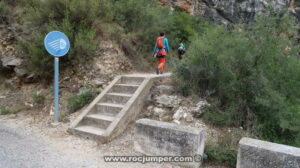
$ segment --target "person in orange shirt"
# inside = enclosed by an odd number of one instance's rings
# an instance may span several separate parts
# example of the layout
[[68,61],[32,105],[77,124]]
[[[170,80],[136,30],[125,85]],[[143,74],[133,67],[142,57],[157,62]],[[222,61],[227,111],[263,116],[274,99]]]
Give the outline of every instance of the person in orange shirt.
[[153,56],[157,59],[159,63],[156,72],[158,74],[163,74],[165,62],[166,62],[166,57],[169,52],[169,47],[168,40],[165,36],[165,33],[163,32],[159,32],[160,36],[156,39],[154,50],[154,52]]

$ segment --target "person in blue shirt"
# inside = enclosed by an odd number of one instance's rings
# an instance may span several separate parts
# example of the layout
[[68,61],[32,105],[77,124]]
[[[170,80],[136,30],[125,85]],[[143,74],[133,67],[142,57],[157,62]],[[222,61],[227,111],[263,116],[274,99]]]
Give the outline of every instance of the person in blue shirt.
[[178,52],[178,56],[179,60],[181,60],[183,55],[185,54],[186,50],[185,46],[184,45],[182,41],[179,45]]
[[159,63],[156,72],[158,74],[163,74],[165,62],[166,62],[166,57],[169,52],[169,45],[168,40],[165,36],[165,34],[164,32],[160,32],[160,36],[156,39],[155,48],[154,46],[153,56],[157,59]]

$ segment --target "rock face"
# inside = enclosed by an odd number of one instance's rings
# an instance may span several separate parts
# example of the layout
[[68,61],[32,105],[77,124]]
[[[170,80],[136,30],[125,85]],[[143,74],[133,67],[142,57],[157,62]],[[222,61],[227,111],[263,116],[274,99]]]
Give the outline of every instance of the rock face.
[[222,24],[227,25],[230,23],[242,23],[240,22],[246,23],[250,22],[254,20],[257,14],[266,13],[266,15],[269,11],[269,8],[277,9],[290,8],[299,20],[300,22],[300,12],[299,8],[300,6],[300,2],[295,0],[158,0],[162,5],[166,5],[172,7],[178,7],[194,15],[199,15],[204,16],[211,19],[218,24]]
[[19,50],[17,46],[17,42],[16,37],[17,36],[14,31],[14,28],[7,26],[0,25],[0,67],[2,67],[8,70],[11,70],[15,72],[17,76],[24,76],[27,72],[26,68],[24,67],[23,58],[19,55],[21,55]]
[[293,168],[300,168],[300,148],[293,147],[285,145],[277,144],[269,142],[263,141],[247,138],[243,138],[239,143],[239,150],[238,155],[237,168]]

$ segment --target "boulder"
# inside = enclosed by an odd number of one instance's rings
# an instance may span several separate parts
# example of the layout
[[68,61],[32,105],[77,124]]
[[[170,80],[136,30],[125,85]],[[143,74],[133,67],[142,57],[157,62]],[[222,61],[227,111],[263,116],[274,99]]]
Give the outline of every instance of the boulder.
[[180,124],[180,120],[184,119],[186,122],[191,123],[194,119],[191,113],[189,108],[185,107],[179,107],[175,112],[173,116],[173,119],[175,123]]
[[205,101],[199,101],[196,105],[196,107],[192,107],[191,110],[191,112],[195,118],[199,118],[203,115],[204,111],[204,107],[210,105],[206,102],[208,101],[203,100]]
[[155,91],[156,91],[160,94],[164,94],[169,95],[173,94],[175,91],[173,86],[165,85],[160,85],[155,87]]
[[161,95],[161,96],[156,97],[156,103],[157,103],[162,106],[165,107],[169,107],[171,108],[178,107],[181,101],[181,99],[176,96]]
[[186,122],[191,123],[194,119],[191,113],[184,113],[183,118],[184,118]]
[[15,67],[14,70],[16,74],[18,77],[22,77],[26,75],[27,74],[27,70],[25,68],[19,67]]
[[179,121],[181,120],[184,115],[184,114],[188,112],[188,108],[186,107],[179,107],[175,112],[173,116],[173,119]]
[[93,85],[97,87],[99,87],[103,86],[104,82],[102,80],[98,78],[97,78],[93,80],[92,81]]
[[161,108],[155,107],[152,109],[154,115],[159,117],[160,118],[164,116],[166,112],[167,111]]
[[11,66],[13,67],[18,66],[20,66],[22,63],[22,59],[11,57],[6,57],[1,59],[2,65],[3,67],[7,68]]
[[148,106],[147,109],[147,111],[152,111],[154,107],[152,106]]

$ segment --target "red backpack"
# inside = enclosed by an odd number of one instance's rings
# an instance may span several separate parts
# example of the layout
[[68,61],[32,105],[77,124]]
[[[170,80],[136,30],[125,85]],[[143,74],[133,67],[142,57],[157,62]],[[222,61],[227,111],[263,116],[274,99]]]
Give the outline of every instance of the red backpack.
[[159,49],[164,49],[164,37],[158,37],[156,41],[157,47]]

